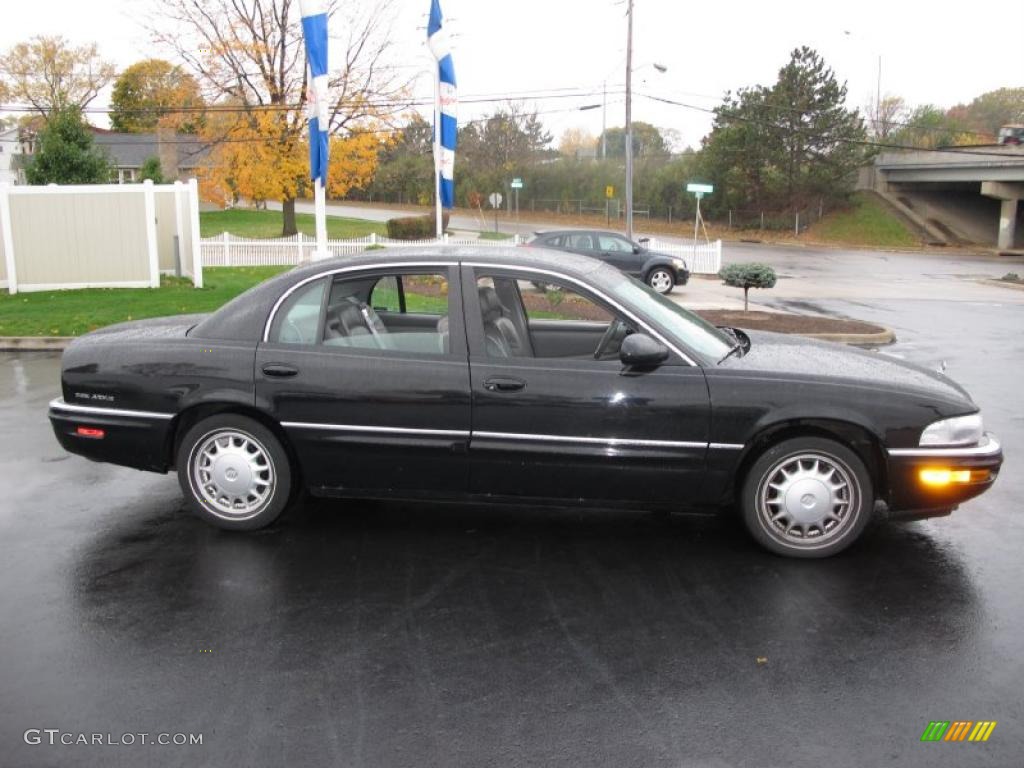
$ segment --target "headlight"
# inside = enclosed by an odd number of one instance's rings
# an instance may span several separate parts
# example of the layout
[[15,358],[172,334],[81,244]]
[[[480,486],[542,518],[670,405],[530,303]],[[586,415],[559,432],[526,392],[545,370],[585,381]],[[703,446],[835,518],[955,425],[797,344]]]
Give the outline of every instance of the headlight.
[[672,261],[673,266],[678,270],[685,270],[686,266],[685,262],[681,259],[673,258]]
[[930,425],[923,431],[919,442],[920,446],[956,446],[973,445],[979,442],[983,435],[983,421],[980,412],[970,415],[941,420]]

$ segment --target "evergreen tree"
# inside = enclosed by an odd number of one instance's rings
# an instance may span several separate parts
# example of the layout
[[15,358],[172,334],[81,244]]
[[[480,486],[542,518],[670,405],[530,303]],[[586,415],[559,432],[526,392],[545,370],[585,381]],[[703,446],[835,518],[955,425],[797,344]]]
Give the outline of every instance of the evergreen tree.
[[104,154],[94,146],[92,134],[82,118],[79,107],[68,107],[51,113],[49,121],[39,135],[37,152],[31,157],[25,170],[28,183],[32,185],[61,184],[85,184],[108,183],[110,173],[110,166]]

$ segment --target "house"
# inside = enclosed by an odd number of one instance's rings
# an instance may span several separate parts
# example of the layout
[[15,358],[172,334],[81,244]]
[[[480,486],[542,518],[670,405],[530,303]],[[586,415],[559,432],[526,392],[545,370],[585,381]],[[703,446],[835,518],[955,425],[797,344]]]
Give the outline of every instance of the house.
[[8,184],[12,185],[25,183],[24,174],[20,167],[20,157],[22,153],[22,139],[20,127],[14,126],[0,131],[0,184]]
[[196,175],[199,167],[205,160],[210,148],[195,136],[167,132],[145,133],[124,133],[91,127],[94,137],[94,145],[106,152],[112,167],[112,181],[119,183],[131,183],[139,181],[142,166],[151,157],[158,157],[165,180],[185,179]]

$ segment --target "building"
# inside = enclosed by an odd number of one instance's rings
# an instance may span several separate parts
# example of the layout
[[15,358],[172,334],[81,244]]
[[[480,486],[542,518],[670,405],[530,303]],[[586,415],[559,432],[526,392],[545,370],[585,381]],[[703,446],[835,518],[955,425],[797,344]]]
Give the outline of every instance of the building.
[[112,181],[119,183],[132,183],[140,181],[141,168],[148,159],[154,157],[159,158],[165,180],[185,179],[197,175],[197,171],[209,152],[209,147],[194,136],[167,132],[147,133],[123,133],[92,127],[95,145],[105,151],[112,166]]
[[20,127],[15,126],[0,131],[0,184],[8,184],[12,185],[25,183],[24,174],[20,167],[20,161],[22,153],[22,139]]
[[[140,182],[142,165],[151,157],[159,158],[164,179],[170,181],[196,176],[198,168],[205,160],[209,152],[209,146],[204,144],[196,137],[185,134],[163,133],[121,133],[90,126],[95,146],[105,153],[111,165],[111,182],[122,183]],[[26,184],[23,162],[35,152],[36,132],[23,126],[0,131],[0,183]]]

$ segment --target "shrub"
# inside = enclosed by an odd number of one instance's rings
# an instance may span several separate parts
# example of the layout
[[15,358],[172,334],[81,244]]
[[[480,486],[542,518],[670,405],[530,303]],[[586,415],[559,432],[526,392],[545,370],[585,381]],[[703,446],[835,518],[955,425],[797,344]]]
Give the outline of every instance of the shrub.
[[[436,219],[433,214],[420,216],[404,217],[389,219],[386,224],[388,238],[403,240],[417,240],[434,238],[436,231]],[[443,215],[443,230],[447,231],[449,220],[449,215],[446,211]]]
[[758,263],[729,264],[719,272],[719,276],[727,286],[743,288],[744,292],[744,311],[748,311],[748,295],[750,288],[772,288],[776,283],[776,275],[774,269],[770,266]]

